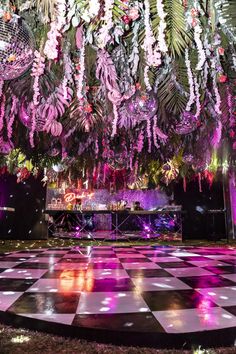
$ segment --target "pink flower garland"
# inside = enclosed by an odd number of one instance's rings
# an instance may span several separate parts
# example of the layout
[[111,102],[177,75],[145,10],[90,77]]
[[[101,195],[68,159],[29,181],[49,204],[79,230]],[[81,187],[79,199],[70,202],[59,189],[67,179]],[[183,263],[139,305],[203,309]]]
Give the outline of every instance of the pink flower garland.
[[137,148],[138,153],[141,153],[142,150],[144,145],[144,138],[142,129],[140,133],[139,133],[137,146],[136,150]]
[[151,137],[152,139],[151,128],[151,123],[149,118],[146,119],[147,124],[146,129],[148,140],[148,152],[151,153],[152,142]]
[[15,117],[16,112],[17,114],[17,104],[18,100],[16,96],[14,94],[12,97],[12,103],[11,108],[10,115],[7,125],[7,135],[9,140],[11,139],[12,135],[12,127]]
[[67,7],[66,0],[56,0],[56,19],[53,19],[55,20],[51,22],[51,25],[50,30],[47,35],[48,38],[45,44],[44,50],[44,54],[46,55],[48,59],[52,59],[53,60],[57,58],[58,56],[58,37],[59,39],[62,35],[63,29],[65,27],[66,23],[66,11]]
[[157,123],[157,117],[156,114],[153,118],[153,138],[154,146],[158,149],[160,147],[157,141],[157,135],[156,131]]
[[33,100],[34,105],[37,106],[39,103],[40,92],[39,87],[39,77],[43,75],[45,67],[45,58],[37,51],[34,52],[35,56],[34,62],[32,67],[31,76],[34,77],[34,81],[33,88],[34,91]]
[[218,147],[221,140],[222,134],[222,124],[220,120],[218,120],[217,126],[215,130],[213,135],[212,140],[211,142],[213,147],[216,148]]
[[3,123],[5,112],[5,107],[6,97],[3,93],[2,98],[2,99],[0,111],[0,133],[3,128]]
[[61,34],[58,29],[58,26],[56,22],[51,22],[51,25],[50,30],[47,35],[48,38],[45,44],[44,50],[44,54],[46,55],[49,60],[54,60],[57,58],[58,54],[58,49],[57,51],[58,43],[58,39],[61,35]]
[[34,141],[34,134],[36,127],[36,112],[37,114],[36,108],[37,107],[33,106],[32,113],[32,119],[31,130],[29,135],[30,139],[30,144],[32,148],[35,146]]

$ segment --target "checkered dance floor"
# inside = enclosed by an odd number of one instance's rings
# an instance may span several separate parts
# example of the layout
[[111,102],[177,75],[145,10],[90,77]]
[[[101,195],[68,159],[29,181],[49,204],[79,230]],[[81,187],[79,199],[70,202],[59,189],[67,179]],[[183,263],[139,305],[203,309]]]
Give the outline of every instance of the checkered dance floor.
[[179,248],[175,247],[147,246],[136,247],[88,247],[41,249],[0,254],[0,321],[35,329],[48,330],[61,334],[76,335],[96,340],[137,345],[176,346],[190,346],[194,343],[208,345],[233,345],[236,335],[236,249],[219,247],[210,248],[192,247]]

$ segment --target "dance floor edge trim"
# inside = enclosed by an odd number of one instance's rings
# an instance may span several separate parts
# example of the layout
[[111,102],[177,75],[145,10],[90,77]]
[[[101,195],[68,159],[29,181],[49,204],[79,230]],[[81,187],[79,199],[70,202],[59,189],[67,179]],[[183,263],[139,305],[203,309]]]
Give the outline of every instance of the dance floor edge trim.
[[0,311],[0,321],[6,325],[13,326],[17,328],[21,327],[30,330],[44,332],[50,334],[68,337],[109,344],[129,346],[153,347],[163,349],[181,349],[179,348],[190,349],[201,346],[205,348],[214,347],[229,347],[235,345],[236,335],[236,327],[225,328],[221,329],[200,331],[199,332],[177,333],[144,332],[139,332],[135,331],[129,332],[118,330],[112,330],[97,328],[92,328],[62,324],[63,323],[53,322],[22,316],[11,312]]

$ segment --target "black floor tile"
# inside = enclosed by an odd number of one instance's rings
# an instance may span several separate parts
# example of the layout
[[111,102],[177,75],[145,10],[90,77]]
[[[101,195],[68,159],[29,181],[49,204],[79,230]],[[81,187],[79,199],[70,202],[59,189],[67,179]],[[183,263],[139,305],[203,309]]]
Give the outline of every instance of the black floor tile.
[[113,262],[99,262],[95,263],[91,262],[92,263],[89,263],[88,269],[123,269],[123,268],[122,264]]
[[37,279],[19,279],[5,278],[1,278],[0,281],[0,291],[6,291],[21,292],[25,291],[30,287],[33,285],[36,280]]
[[158,265],[163,268],[182,268],[195,267],[195,266],[187,262],[181,261],[179,262],[154,262]]
[[[199,305],[204,298],[204,296],[194,290],[190,289],[188,290],[182,290],[160,291],[147,291],[142,293],[142,296],[149,307],[153,311],[175,310],[195,308]],[[216,306],[214,303],[209,301],[209,306]]]
[[236,306],[226,306],[228,307],[224,307],[224,309],[235,316],[236,316]]
[[47,269],[53,266],[53,265],[48,263],[44,263],[36,262],[38,263],[30,262],[24,262],[19,264],[15,266],[14,265],[14,270],[15,268],[24,269]]
[[149,259],[145,257],[141,258],[136,258],[133,257],[129,258],[119,258],[120,262],[123,263],[147,263],[152,261],[150,260]]
[[219,276],[215,275],[209,276],[204,276],[184,277],[180,277],[179,279],[188,285],[195,289],[198,288],[210,288],[219,287],[236,286],[236,283],[231,281],[232,280],[225,279]]
[[93,328],[99,328],[112,330],[116,330],[128,332],[132,331],[149,332],[165,332],[160,324],[151,313],[139,313],[117,314],[102,314],[80,315],[76,315],[72,324],[72,325],[77,326]]
[[67,314],[75,313],[78,305],[79,298],[80,294],[74,294],[70,293],[66,294],[56,293],[25,293],[7,310],[15,313],[29,313],[42,314],[48,312],[46,311],[51,311],[51,313],[59,313],[64,314],[69,313]]
[[232,265],[227,265],[229,266],[212,266],[202,267],[205,269],[215,274],[219,274],[217,275],[224,274],[232,274],[236,273],[236,266]]

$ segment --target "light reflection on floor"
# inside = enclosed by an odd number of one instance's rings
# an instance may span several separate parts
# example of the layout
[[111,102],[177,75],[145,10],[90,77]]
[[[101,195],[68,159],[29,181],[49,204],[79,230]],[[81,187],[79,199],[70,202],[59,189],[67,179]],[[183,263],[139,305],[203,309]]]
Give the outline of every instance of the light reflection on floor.
[[2,255],[0,259],[0,311],[17,314],[26,317],[44,320],[72,326],[141,332],[178,333],[184,333],[206,331],[236,327],[236,249],[220,247],[196,247],[152,246],[148,245],[136,247],[117,247],[107,246],[48,249],[15,252]]

